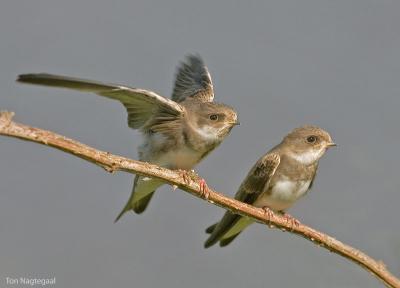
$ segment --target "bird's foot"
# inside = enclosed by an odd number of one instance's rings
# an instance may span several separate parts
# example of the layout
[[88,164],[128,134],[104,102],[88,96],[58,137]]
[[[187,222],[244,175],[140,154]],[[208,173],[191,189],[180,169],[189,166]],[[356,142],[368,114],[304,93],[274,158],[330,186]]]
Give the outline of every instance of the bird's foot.
[[192,177],[193,171],[183,170],[184,169],[179,169],[178,172],[181,176],[185,183],[185,184],[189,185],[191,183],[192,179]]
[[209,199],[210,193],[208,186],[205,180],[205,179],[202,178],[199,182],[199,186],[201,195],[201,197],[203,197],[207,200]]
[[286,222],[291,224],[291,228],[293,231],[294,227],[299,227],[300,223],[301,222],[289,214],[284,212],[283,215],[284,219],[285,217]]
[[270,225],[270,223],[271,219],[275,216],[273,210],[266,206],[262,207],[263,210],[268,222],[269,222],[268,225]]
[[200,193],[200,196],[208,200],[210,194],[208,186],[205,180],[206,179],[201,178],[194,170],[185,170],[179,169],[178,172],[184,180],[185,184],[189,185],[192,181],[198,181]]

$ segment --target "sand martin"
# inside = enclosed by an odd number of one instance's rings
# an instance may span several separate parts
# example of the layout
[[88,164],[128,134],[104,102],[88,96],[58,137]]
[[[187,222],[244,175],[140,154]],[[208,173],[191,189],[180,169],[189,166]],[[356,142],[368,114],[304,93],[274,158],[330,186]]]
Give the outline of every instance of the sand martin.
[[[66,88],[95,93],[102,96],[120,101],[128,111],[128,127],[135,129],[139,129],[143,135],[144,141],[138,150],[140,160],[171,169],[190,170],[222,142],[234,126],[239,124],[235,110],[226,105],[213,102],[214,96],[213,86],[210,74],[201,57],[197,55],[190,55],[180,65],[177,70],[175,84],[171,100],[147,90],[69,77],[41,73],[19,75],[17,81],[25,83]],[[115,221],[117,221],[127,211],[131,210],[141,214],[146,208],[155,191],[163,182],[149,177],[135,176],[131,197]]]
[[[305,126],[295,129],[286,136],[281,143],[274,147],[266,154],[260,158],[252,168],[244,180],[235,196],[236,199],[260,208],[264,208],[271,213],[276,212],[283,212],[294,204],[298,199],[306,194],[312,186],[316,174],[319,161],[329,147],[335,146],[329,134],[320,128],[315,126]],[[226,212],[221,220],[217,223],[209,227],[206,232],[211,234],[205,244],[206,249],[219,241],[221,247],[228,245],[233,240],[249,225],[254,222],[252,219],[228,212]],[[286,214],[288,218],[291,215]]]

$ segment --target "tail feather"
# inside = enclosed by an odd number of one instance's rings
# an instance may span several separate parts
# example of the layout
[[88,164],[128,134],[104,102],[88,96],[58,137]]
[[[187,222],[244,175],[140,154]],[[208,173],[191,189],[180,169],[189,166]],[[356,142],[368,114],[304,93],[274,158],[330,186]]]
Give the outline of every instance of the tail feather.
[[228,212],[226,212],[220,222],[211,226],[206,229],[206,233],[211,234],[204,244],[204,247],[207,248],[219,242],[220,246],[223,247],[227,245],[233,241],[245,228],[253,222],[252,219]]
[[119,214],[114,221],[115,224],[124,214],[132,209],[132,203],[134,195],[139,178],[139,177],[137,174],[134,179],[133,187],[132,190],[131,195],[129,199],[122,210]]
[[214,229],[218,227],[219,222],[211,226],[206,229],[206,233],[211,234],[204,244],[204,248],[208,248],[212,246],[218,242],[218,240],[219,242],[222,236],[223,238],[224,233],[218,233],[219,231]]
[[218,222],[208,227],[205,231],[207,234],[211,234],[214,230],[218,223]]
[[122,210],[119,214],[114,221],[115,224],[126,212],[127,212],[132,209],[131,204],[131,203],[132,202],[128,201]]
[[211,237],[207,239],[204,245],[204,248],[208,248],[210,247],[219,241],[219,239],[214,237],[210,236]]
[[144,212],[148,205],[157,188],[163,184],[161,181],[154,179],[148,178],[144,178],[140,176],[136,176],[134,182],[131,195],[128,201],[120,213],[115,220],[116,223],[127,211],[133,210],[135,213],[140,214]]
[[224,247],[231,243],[240,233],[240,232],[228,238],[221,239],[219,243],[220,247]]
[[149,194],[138,201],[136,201],[131,209],[133,209],[133,210],[136,214],[140,214],[144,212],[148,205],[150,201],[154,194],[155,190]]
[[148,205],[155,191],[151,192],[151,193],[140,200],[132,204],[132,200],[133,196],[131,196],[130,200],[127,202],[123,209],[116,218],[114,222],[115,223],[127,212],[131,210],[133,210],[136,214],[140,214],[144,212]]

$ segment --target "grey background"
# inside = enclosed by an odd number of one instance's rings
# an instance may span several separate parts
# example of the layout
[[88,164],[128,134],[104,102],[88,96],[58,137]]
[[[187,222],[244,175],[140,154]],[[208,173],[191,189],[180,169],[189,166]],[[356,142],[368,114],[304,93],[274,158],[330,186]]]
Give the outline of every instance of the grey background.
[[[136,148],[141,142],[140,135],[127,127],[125,110],[119,103],[93,95],[64,90],[18,85],[14,81],[18,73],[49,72],[119,83],[153,90],[165,96],[170,96],[176,66],[186,54],[198,52],[203,56],[212,74],[217,100],[237,108],[242,125],[233,130],[229,138],[195,169],[213,188],[232,195],[255,160],[279,141],[290,129],[303,124],[316,124],[328,130],[339,145],[323,158],[315,186],[290,212],[304,222],[385,261],[390,270],[400,275],[399,183],[400,31],[400,2],[387,0],[299,1],[80,1],[15,1],[4,1],[0,6],[0,108],[16,111],[18,121],[54,131],[106,151],[136,158]],[[0,286],[5,288],[5,277],[56,277],[58,287],[382,287],[377,280],[357,266],[300,238],[255,224],[227,248],[203,249],[204,229],[222,216],[223,210],[167,186],[161,188],[144,215],[127,214],[117,225],[112,222],[130,194],[133,176],[124,173],[110,174],[86,162],[50,148],[0,136]]]

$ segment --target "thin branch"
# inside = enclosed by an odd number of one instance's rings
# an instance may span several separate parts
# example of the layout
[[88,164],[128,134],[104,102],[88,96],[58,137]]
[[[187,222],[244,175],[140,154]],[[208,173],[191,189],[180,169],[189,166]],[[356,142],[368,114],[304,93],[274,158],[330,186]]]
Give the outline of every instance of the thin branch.
[[270,218],[266,215],[264,210],[241,202],[225,196],[210,189],[207,195],[201,192],[199,182],[197,177],[185,177],[178,171],[169,170],[151,164],[133,160],[98,150],[73,140],[52,132],[20,124],[12,121],[14,112],[0,112],[0,135],[13,137],[46,145],[66,152],[95,164],[103,168],[109,172],[122,171],[160,179],[169,184],[176,186],[185,191],[197,197],[235,213],[255,219],[256,221],[267,225],[271,228],[277,228],[300,236],[323,248],[340,255],[356,263],[370,272],[389,287],[400,288],[400,280],[390,273],[383,262],[375,260],[364,253],[325,234],[303,224],[293,225],[280,215],[276,214]]

